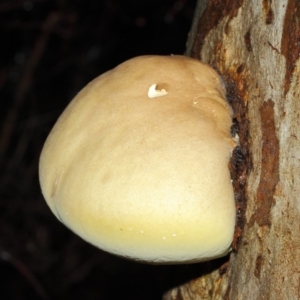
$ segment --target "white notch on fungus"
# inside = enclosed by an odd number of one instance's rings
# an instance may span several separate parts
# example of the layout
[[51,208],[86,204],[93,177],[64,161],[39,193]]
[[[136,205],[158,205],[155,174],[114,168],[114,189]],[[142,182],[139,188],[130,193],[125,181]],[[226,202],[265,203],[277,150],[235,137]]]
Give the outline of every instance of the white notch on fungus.
[[168,94],[168,92],[164,89],[158,90],[160,89],[156,89],[157,85],[158,84],[152,84],[149,88],[148,93],[148,97],[151,98],[155,98],[163,96]]

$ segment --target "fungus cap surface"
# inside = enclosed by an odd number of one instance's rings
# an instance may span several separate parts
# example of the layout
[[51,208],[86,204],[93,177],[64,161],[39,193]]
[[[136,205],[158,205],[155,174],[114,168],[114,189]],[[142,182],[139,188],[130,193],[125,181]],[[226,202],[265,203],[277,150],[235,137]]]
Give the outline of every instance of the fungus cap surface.
[[234,143],[230,134],[231,120],[231,109],[225,99],[225,91],[219,76],[212,68],[196,60],[181,56],[142,56],[130,60],[96,78],[77,95],[59,118],[46,141],[40,159],[40,181],[43,194],[49,206],[58,219],[84,239],[102,249],[111,253],[140,261],[155,263],[178,263],[202,261],[228,254],[232,240],[235,223],[235,210],[234,197],[228,165]]

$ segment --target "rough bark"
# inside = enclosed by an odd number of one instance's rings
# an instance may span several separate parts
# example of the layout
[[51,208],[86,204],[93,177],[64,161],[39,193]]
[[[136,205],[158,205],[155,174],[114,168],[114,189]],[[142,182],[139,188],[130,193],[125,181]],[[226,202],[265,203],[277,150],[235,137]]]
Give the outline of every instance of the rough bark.
[[295,0],[254,0],[250,1],[236,0],[209,0],[205,9],[197,19],[197,31],[194,35],[190,52],[192,56],[200,59],[215,67],[223,77],[228,87],[230,100],[235,112],[235,130],[239,131],[241,145],[234,155],[231,167],[236,195],[238,218],[233,251],[226,267],[221,268],[217,263],[213,268],[207,269],[206,275],[196,279],[172,290],[166,295],[166,299],[282,299],[291,300],[300,298],[300,116],[300,64],[299,60],[300,46],[300,2]]

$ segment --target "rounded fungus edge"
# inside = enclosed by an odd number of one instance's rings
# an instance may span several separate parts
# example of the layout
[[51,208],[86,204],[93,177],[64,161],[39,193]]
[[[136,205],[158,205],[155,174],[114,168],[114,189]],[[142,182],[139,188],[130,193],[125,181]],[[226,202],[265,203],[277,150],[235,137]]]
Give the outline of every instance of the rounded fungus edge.
[[57,218],[73,231],[90,243],[108,252],[141,262],[174,264],[199,262],[226,255],[230,250],[235,224],[235,210],[234,195],[228,165],[235,142],[230,133],[232,111],[225,98],[225,90],[217,73],[209,66],[194,59],[182,56],[141,56],[127,61],[96,78],[80,91],[60,117],[46,140],[40,159],[39,172],[42,191],[48,205]]

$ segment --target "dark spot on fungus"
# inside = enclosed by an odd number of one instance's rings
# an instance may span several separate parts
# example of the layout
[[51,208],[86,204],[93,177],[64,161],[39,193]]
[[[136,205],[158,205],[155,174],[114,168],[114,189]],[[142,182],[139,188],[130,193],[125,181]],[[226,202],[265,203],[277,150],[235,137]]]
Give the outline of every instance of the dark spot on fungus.
[[165,89],[167,92],[169,89],[169,84],[162,82],[164,83],[157,83],[156,88],[157,90],[161,90]]
[[51,192],[50,197],[53,198],[54,198],[56,193],[59,182],[61,178],[62,172],[62,167],[59,167],[57,171],[54,178],[53,183],[51,187]]
[[109,173],[106,173],[102,176],[101,181],[102,184],[106,184],[110,182],[111,181],[113,176],[112,175],[112,174],[108,172]]

